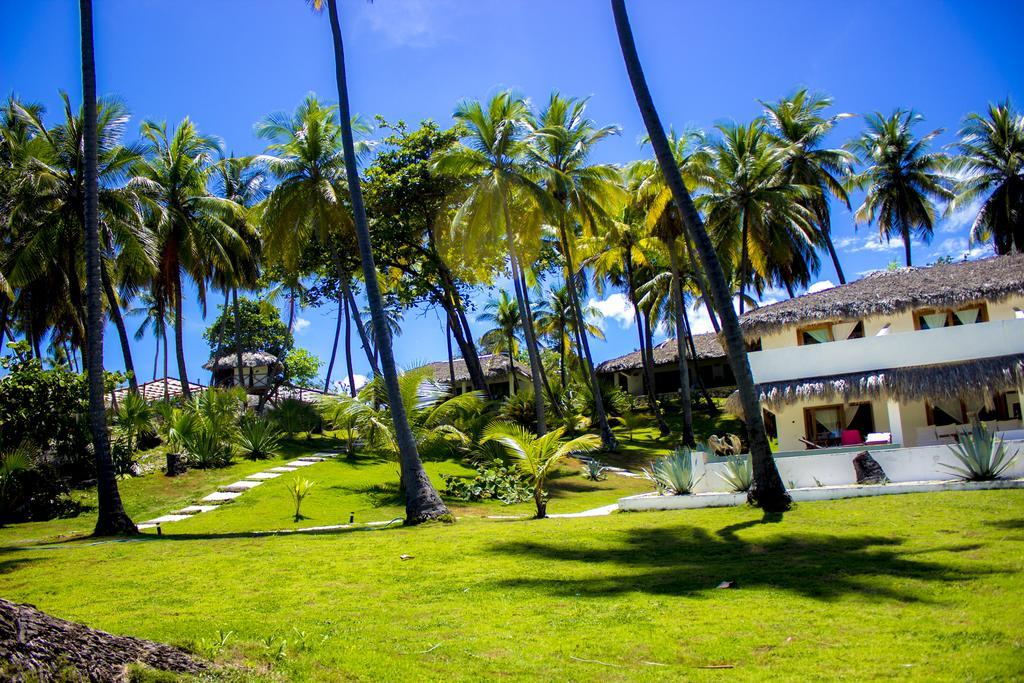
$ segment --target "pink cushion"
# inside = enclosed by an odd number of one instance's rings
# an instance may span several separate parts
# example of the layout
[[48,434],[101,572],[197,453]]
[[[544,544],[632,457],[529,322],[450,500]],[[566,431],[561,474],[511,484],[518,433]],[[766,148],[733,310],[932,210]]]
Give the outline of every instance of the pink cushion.
[[841,445],[845,446],[862,444],[863,440],[859,430],[843,430],[841,437]]

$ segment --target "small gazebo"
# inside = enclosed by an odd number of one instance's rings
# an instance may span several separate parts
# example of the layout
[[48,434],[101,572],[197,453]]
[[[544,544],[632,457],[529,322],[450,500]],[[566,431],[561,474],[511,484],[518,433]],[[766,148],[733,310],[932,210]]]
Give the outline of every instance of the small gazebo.
[[[249,394],[259,394],[263,393],[272,387],[274,377],[282,371],[283,367],[276,356],[264,351],[242,352],[241,357],[243,386]],[[238,358],[237,353],[228,353],[207,362],[203,367],[213,373],[211,385],[225,387],[239,385]]]

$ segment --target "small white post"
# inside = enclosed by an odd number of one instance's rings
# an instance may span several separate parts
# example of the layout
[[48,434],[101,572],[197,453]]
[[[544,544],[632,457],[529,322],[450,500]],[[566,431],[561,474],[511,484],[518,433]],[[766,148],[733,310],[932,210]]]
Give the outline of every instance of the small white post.
[[902,424],[900,406],[898,402],[891,399],[887,401],[887,410],[889,422],[889,430],[892,436],[892,443],[908,446],[904,439],[903,428]]

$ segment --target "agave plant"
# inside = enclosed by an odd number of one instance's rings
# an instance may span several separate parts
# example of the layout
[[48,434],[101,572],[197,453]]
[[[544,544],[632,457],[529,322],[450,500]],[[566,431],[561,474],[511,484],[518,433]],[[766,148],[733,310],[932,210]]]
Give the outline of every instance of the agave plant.
[[994,431],[990,430],[979,421],[974,420],[969,431],[965,429],[961,434],[957,444],[948,447],[962,466],[941,465],[965,481],[988,481],[996,479],[1014,462],[1016,455],[1009,453],[1002,439],[996,437]]
[[240,421],[235,442],[236,447],[243,456],[252,460],[268,458],[278,454],[280,450],[281,432],[268,419],[252,415],[243,416]]
[[597,459],[587,459],[583,460],[584,468],[583,472],[584,477],[592,481],[600,481],[606,479],[607,475],[605,473],[609,468]]
[[730,459],[726,464],[726,468],[724,473],[720,472],[718,476],[729,485],[732,491],[739,492],[746,492],[750,490],[753,481],[752,462],[749,456],[741,456]]
[[234,453],[231,445],[223,440],[213,431],[209,427],[204,425],[185,437],[182,443],[189,466],[201,469],[208,469],[228,466],[232,461]]
[[676,449],[672,454],[665,456],[654,461],[649,469],[642,468],[644,475],[654,483],[660,494],[688,495],[700,480],[694,478],[693,460],[691,450],[685,446]]
[[533,486],[533,496],[537,511],[536,518],[545,518],[548,495],[544,487],[548,477],[563,459],[575,453],[591,452],[601,447],[601,439],[595,434],[586,434],[564,442],[562,440],[565,429],[561,426],[540,437],[519,425],[508,422],[499,421],[491,424],[485,432],[484,439],[488,441],[494,441],[504,446],[509,455],[517,460],[521,470],[528,476]]

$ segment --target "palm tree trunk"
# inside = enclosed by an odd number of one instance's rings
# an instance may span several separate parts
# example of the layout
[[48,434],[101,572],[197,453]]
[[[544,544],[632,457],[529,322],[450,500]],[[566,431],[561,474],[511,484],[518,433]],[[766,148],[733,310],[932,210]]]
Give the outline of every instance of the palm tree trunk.
[[703,302],[716,335],[721,332],[720,324],[708,293],[708,286],[693,254],[693,247],[688,235],[684,235],[687,254],[695,280],[696,280],[700,293]]
[[741,234],[741,260],[739,276],[740,277],[739,290],[739,315],[743,315],[745,308],[745,294],[748,276],[749,264],[749,252],[747,243],[748,239],[748,224],[746,211],[744,211],[743,218],[743,224]]
[[511,223],[511,216],[507,201],[504,208],[504,215],[514,290],[526,339],[527,348],[531,369],[531,376],[534,392],[534,404],[537,423],[537,433],[539,437],[546,433],[546,421],[541,374],[542,368],[528,306],[525,301],[525,294],[520,275],[521,271]]
[[352,324],[349,307],[348,299],[344,298],[345,329],[345,351],[347,372],[349,385],[349,393],[352,398],[356,397],[357,390],[355,386],[355,382],[351,344],[351,330]]
[[566,273],[565,278],[577,331],[582,348],[584,364],[588,373],[594,398],[594,407],[597,415],[602,447],[605,451],[615,451],[618,447],[618,443],[609,425],[601,391],[600,383],[593,363],[587,334],[578,295],[576,288],[576,274],[564,219],[560,223],[561,242],[566,265]]
[[560,368],[560,379],[562,388],[564,389],[567,382],[566,369],[566,353],[565,334],[563,330],[559,335],[559,346]]
[[349,306],[349,311],[354,321],[354,326],[360,339],[361,344],[370,366],[374,375],[381,375],[380,367],[377,361],[376,351],[374,347],[371,343],[366,333],[366,329],[363,323],[360,312],[349,284],[348,275],[339,273],[343,290]]
[[710,411],[715,412],[717,409],[709,394],[701,376],[699,365],[699,360],[690,323],[684,302],[682,309],[682,321],[687,345],[690,351],[690,355],[694,362],[695,376],[698,390],[705,401]]
[[629,297],[633,307],[634,315],[638,330],[639,348],[641,355],[641,364],[643,375],[643,380],[650,405],[661,435],[666,437],[671,431],[664,419],[662,412],[655,396],[653,368],[648,355],[649,351],[645,331],[645,324],[646,316],[642,316],[637,301],[631,254],[627,251],[625,265]]
[[453,333],[462,353],[463,359],[467,365],[471,380],[476,390],[484,392],[486,397],[490,398],[490,391],[484,375],[470,327],[463,308],[458,302],[457,298],[453,297],[452,305],[454,314],[454,319],[457,324],[453,325]]
[[162,326],[163,330],[162,334],[163,338],[163,369],[164,399],[165,401],[169,400],[168,375],[168,363],[169,351],[167,334],[166,323]]
[[696,246],[707,277],[716,308],[720,315],[728,353],[746,418],[747,433],[750,446],[754,482],[749,495],[750,500],[770,513],[788,509],[791,503],[771,454],[738,318],[732,307],[730,290],[711,241],[681,177],[647,86],[636,49],[623,0],[611,0],[620,46],[635,96],[659,164],[670,188],[685,229]]
[[324,385],[324,394],[328,392],[335,362],[341,330],[342,320],[346,307],[344,293],[339,288],[338,305],[338,309],[336,319],[336,327],[334,335],[331,354]]
[[454,390],[455,381],[454,362],[452,347],[452,335],[450,318],[449,320],[446,316],[446,331],[447,353],[450,385],[450,389]]
[[683,419],[683,441],[687,446],[694,447],[695,443],[693,431],[692,408],[692,397],[689,378],[689,369],[685,345],[685,331],[683,326],[684,304],[681,285],[681,281],[675,244],[670,242],[666,246],[670,255],[671,283],[672,290],[671,297],[675,322],[675,341],[678,359],[677,363],[680,385],[680,394]]
[[404,408],[382,299],[378,284],[366,213],[362,198],[352,132],[345,69],[343,42],[335,0],[327,0],[334,47],[336,76],[339,98],[339,114],[342,131],[344,158],[357,238],[372,321],[381,357],[381,363],[391,414],[395,429],[406,499],[406,524],[414,524],[439,519],[452,519],[450,513],[431,483],[417,452],[416,445]]
[[295,287],[289,287],[289,311],[287,327],[289,337],[292,336],[295,314]]
[[909,232],[904,232],[903,236],[905,255],[906,267],[912,267],[911,250],[911,237]]
[[216,349],[213,355],[213,365],[209,382],[210,387],[214,387],[217,368],[217,362],[222,355],[223,345],[223,340],[225,335],[228,319],[227,311],[230,301],[230,294],[228,288],[224,288],[224,306],[222,312],[221,324],[218,331],[218,336],[216,345]]
[[115,325],[118,334],[130,388],[133,393],[138,393],[138,382],[135,371],[128,335],[116,296],[108,274],[105,269],[101,267],[102,283],[107,301],[109,314]]
[[0,353],[2,350],[5,336],[8,331],[8,314],[10,303],[5,297],[0,307]]
[[245,374],[243,364],[243,358],[240,317],[240,309],[238,301],[238,293],[237,288],[232,288],[232,300],[235,336],[235,347],[236,363],[238,375],[239,386],[245,388]]
[[846,280],[840,263],[839,258],[831,238],[830,230],[825,230],[823,233],[823,238],[837,274],[838,279],[840,284],[846,284]]
[[173,276],[175,317],[174,324],[175,350],[183,399],[187,400],[191,398],[191,393],[187,376],[187,371],[183,347],[183,321],[180,268],[176,263]]
[[160,340],[159,336],[155,336],[155,350],[153,372],[152,378],[155,382],[158,367],[160,351]]
[[101,271],[98,220],[98,163],[97,112],[91,0],[80,0],[84,124],[85,234],[87,293],[87,359],[89,398],[89,419],[97,468],[97,486],[98,514],[94,535],[100,536],[137,534],[138,530],[123,508],[119,493],[110,450],[104,401],[103,332],[101,288]]

